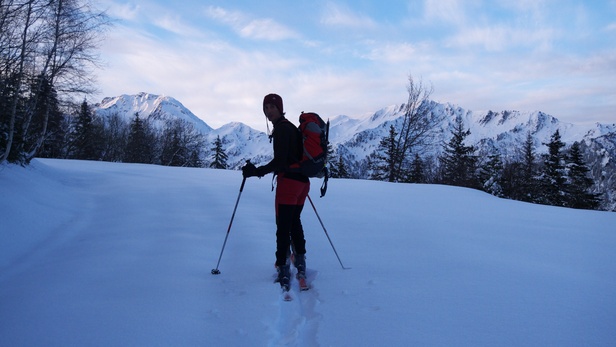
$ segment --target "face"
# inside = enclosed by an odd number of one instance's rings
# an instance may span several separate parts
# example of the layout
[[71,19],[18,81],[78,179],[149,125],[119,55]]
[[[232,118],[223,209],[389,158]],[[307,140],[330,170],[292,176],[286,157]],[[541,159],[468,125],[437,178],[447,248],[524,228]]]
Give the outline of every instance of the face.
[[279,117],[280,119],[281,115],[278,109],[275,105],[268,103],[264,105],[263,109],[266,116],[270,122],[275,122]]

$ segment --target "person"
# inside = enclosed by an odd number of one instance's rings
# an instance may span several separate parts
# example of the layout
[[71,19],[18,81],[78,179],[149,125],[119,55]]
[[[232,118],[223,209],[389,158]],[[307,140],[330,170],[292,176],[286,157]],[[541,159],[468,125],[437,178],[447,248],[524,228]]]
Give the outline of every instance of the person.
[[297,127],[285,118],[282,98],[276,94],[269,94],[264,97],[263,104],[263,111],[268,120],[274,125],[272,133],[274,157],[270,162],[262,166],[257,167],[249,161],[242,169],[244,177],[261,176],[274,172],[276,179],[275,206],[276,226],[276,268],[278,272],[277,280],[285,291],[289,291],[290,273],[290,249],[293,249],[293,263],[297,270],[297,276],[302,290],[308,289],[305,284],[306,268],[305,260],[306,244],[301,219],[301,215],[310,187],[310,182],[308,177],[300,173],[289,170],[289,166],[300,161],[303,152],[302,137]]

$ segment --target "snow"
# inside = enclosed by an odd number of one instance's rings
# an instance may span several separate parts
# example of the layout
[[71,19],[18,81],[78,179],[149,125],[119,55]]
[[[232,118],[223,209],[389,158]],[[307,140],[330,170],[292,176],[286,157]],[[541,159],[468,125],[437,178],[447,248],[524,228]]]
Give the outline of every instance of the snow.
[[[275,235],[271,178],[249,178],[240,196],[241,175],[239,171],[163,167],[148,165],[36,159],[30,167],[0,166],[0,346],[510,346],[613,346],[616,339],[616,228],[616,213],[573,210],[499,199],[479,191],[435,185],[394,184],[359,180],[330,180],[327,197],[318,198],[319,180],[313,180],[313,202],[344,265],[352,269],[343,270],[311,206],[307,204],[302,215],[308,246],[307,265],[317,275],[307,293],[293,288],[294,301],[283,302],[277,285],[272,283]],[[240,200],[220,265],[221,275],[210,274],[216,265],[238,195]]]

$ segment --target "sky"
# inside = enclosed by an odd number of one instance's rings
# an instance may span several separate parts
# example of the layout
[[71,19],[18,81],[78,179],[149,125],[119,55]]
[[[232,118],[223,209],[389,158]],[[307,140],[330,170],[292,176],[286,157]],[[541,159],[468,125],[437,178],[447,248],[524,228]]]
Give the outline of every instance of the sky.
[[616,1],[535,0],[503,1],[462,0],[258,1],[220,1],[186,0],[181,2],[157,0],[130,1],[100,0],[97,5],[110,16],[114,24],[106,33],[100,52],[104,67],[97,73],[100,92],[96,98],[143,92],[174,97],[214,129],[236,120],[263,131],[267,124],[262,112],[263,95],[273,92],[282,95],[287,115],[291,119],[302,111],[314,111],[328,118],[340,115],[361,118],[387,106],[406,102],[409,77],[432,91],[431,100],[449,103],[477,112],[509,110],[544,112],[570,123],[616,123]]

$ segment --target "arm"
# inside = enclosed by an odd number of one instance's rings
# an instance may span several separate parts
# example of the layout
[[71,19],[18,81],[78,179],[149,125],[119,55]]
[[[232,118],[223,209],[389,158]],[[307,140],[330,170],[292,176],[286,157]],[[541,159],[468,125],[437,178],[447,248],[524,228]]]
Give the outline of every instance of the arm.
[[274,158],[268,163],[257,168],[257,172],[258,176],[263,176],[271,172],[283,171],[289,164],[291,145],[294,139],[293,135],[294,127],[291,123],[287,124],[280,124],[278,128],[274,132],[273,147],[274,145]]

